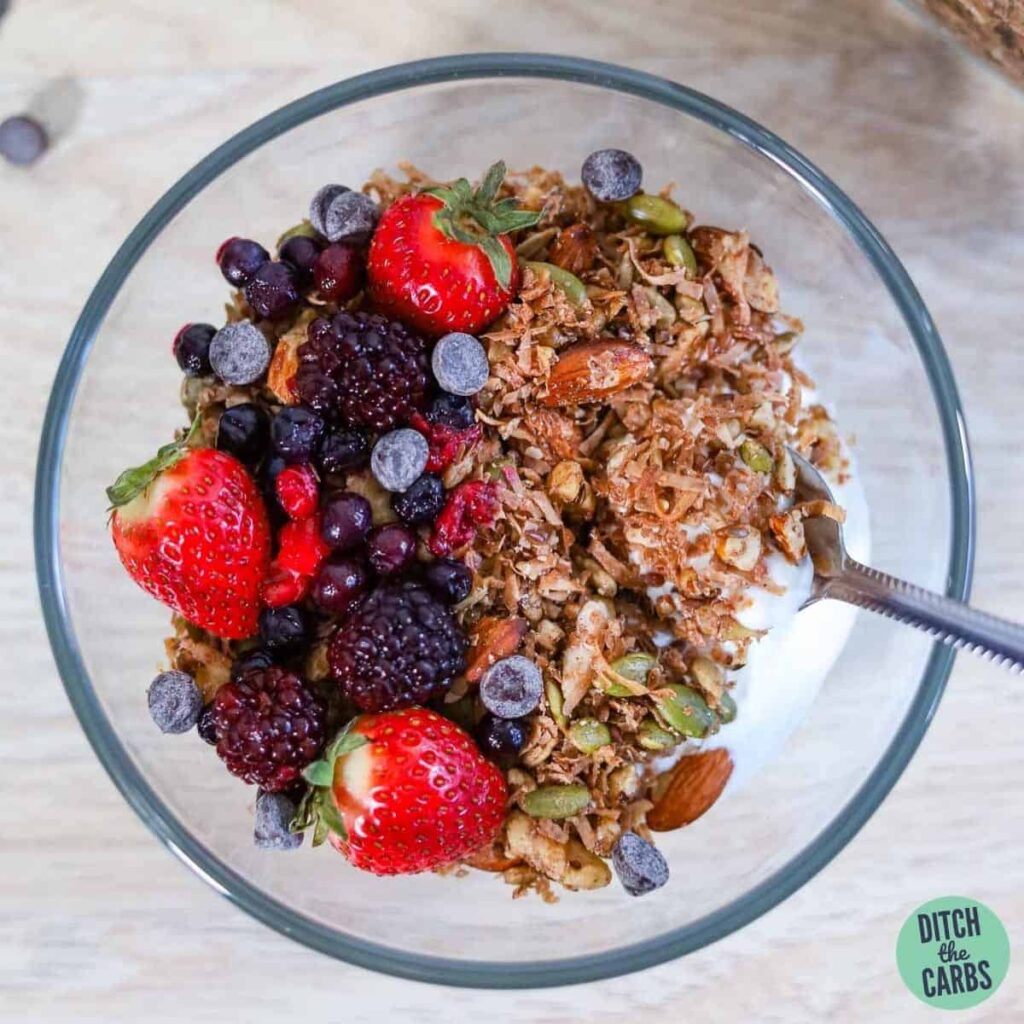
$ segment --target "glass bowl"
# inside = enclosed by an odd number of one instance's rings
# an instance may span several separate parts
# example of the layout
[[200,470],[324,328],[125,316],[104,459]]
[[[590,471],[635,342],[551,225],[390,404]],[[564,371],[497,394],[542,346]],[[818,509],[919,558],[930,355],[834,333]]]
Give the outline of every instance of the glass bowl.
[[777,760],[698,822],[659,841],[675,870],[669,886],[645,900],[630,899],[619,886],[564,896],[556,906],[511,898],[509,887],[479,871],[459,879],[429,875],[384,880],[356,872],[328,848],[270,856],[251,842],[252,796],[190,741],[162,735],[149,722],[143,691],[160,658],[169,615],[123,574],[107,534],[104,488],[124,466],[136,464],[181,425],[177,371],[168,342],[185,319],[218,321],[226,294],[211,257],[220,240],[237,232],[268,241],[299,218],[310,195],[325,181],[361,182],[374,169],[410,160],[439,177],[475,176],[499,156],[515,168],[538,164],[576,175],[586,153],[618,145],[639,155],[649,184],[677,180],[679,196],[702,222],[747,228],[779,275],[785,308],[808,324],[803,357],[855,443],[878,567],[964,599],[972,559],[973,503],[967,444],[956,389],[937,332],[910,279],[880,234],[832,182],[784,142],[736,112],[690,89],[632,70],[560,56],[504,54],[448,57],[389,68],[336,84],[290,104],[227,141],[180,180],[135,227],[95,287],[71,337],[53,388],[41,442],[35,509],[39,586],[50,639],[69,697],[96,752],[128,802],[174,853],[229,899],[288,936],[351,963],[405,977],[454,985],[509,987],[571,983],[629,972],[685,954],[740,928],[804,884],[853,837],[895,782],[921,739],[948,676],[953,654],[911,631],[863,615],[800,728]]

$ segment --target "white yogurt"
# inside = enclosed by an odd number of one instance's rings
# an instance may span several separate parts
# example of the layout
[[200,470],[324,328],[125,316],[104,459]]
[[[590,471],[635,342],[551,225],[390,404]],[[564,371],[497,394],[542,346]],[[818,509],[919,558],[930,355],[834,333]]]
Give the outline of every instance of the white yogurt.
[[[726,790],[737,790],[775,756],[804,717],[848,639],[857,609],[837,601],[823,601],[799,611],[810,592],[814,570],[808,557],[795,567],[780,554],[773,554],[769,560],[771,579],[787,588],[781,595],[758,589],[749,593],[752,603],[736,616],[747,628],[768,629],[768,635],[750,645],[746,666],[735,673],[733,694],[738,710],[735,720],[706,741],[690,741],[651,762],[650,768],[657,773],[672,767],[683,755],[699,749],[728,748],[735,766]],[[870,532],[866,500],[851,456],[850,479],[844,484],[829,483],[837,501],[848,513],[843,536],[851,556],[865,563],[870,559]]]

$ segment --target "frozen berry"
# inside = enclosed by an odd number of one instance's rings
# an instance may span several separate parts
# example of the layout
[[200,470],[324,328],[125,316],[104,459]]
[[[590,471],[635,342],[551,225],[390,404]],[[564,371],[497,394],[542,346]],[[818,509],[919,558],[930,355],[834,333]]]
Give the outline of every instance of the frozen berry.
[[216,726],[213,701],[203,707],[196,726],[198,734],[203,741],[210,745],[215,745],[217,741],[216,732]]
[[432,400],[426,412],[426,417],[429,422],[449,427],[458,430],[462,430],[472,427],[475,421],[474,407],[469,399],[463,396],[442,392]]
[[323,233],[331,243],[344,241],[356,244],[361,244],[367,241],[375,228],[380,214],[377,204],[363,193],[348,190],[335,195],[321,207],[323,214]]
[[311,578],[309,574],[303,574],[291,568],[285,568],[276,562],[271,565],[262,585],[261,594],[263,604],[271,609],[295,604],[305,599],[310,589]]
[[415,534],[408,528],[399,524],[389,524],[373,530],[368,539],[368,555],[370,564],[375,571],[382,575],[393,575],[399,573],[409,565],[416,552],[417,539]]
[[289,463],[307,463],[311,461],[325,431],[325,424],[322,418],[314,412],[301,406],[283,407],[273,418],[270,429],[272,443],[275,450]]
[[429,381],[429,368],[426,342],[397,322],[363,312],[341,311],[331,319],[319,318],[309,325],[306,343],[300,346],[296,388],[301,400],[327,417],[340,419],[349,426],[364,426],[383,431],[408,420],[410,414],[423,406]]
[[366,498],[353,492],[342,491],[331,495],[325,502],[322,513],[321,534],[326,543],[336,550],[342,551],[351,550],[360,546],[366,539],[373,525],[373,517],[371,505]]
[[301,846],[303,839],[303,832],[291,832],[290,824],[295,815],[296,805],[289,797],[281,793],[273,793],[261,791],[256,799],[254,822],[254,843],[258,849],[286,851],[296,849]]
[[256,381],[267,371],[271,357],[271,347],[263,332],[248,320],[226,324],[214,336],[209,347],[209,359],[214,372],[225,384],[244,385]]
[[280,472],[275,481],[275,489],[279,503],[288,516],[293,519],[303,519],[311,516],[317,511],[319,494],[319,482],[313,468],[308,464],[297,464],[288,467]]
[[441,558],[427,564],[423,571],[423,577],[426,584],[437,597],[449,604],[456,604],[466,599],[472,590],[473,575],[471,570],[464,564],[454,559]]
[[202,710],[203,702],[201,691],[193,677],[182,671],[170,671],[161,673],[154,678],[147,691],[147,700],[149,711],[155,723],[163,733],[184,733],[196,725]]
[[285,523],[278,532],[279,551],[274,561],[274,567],[307,578],[312,577],[330,553],[330,548],[326,545],[321,536],[319,514]]
[[408,581],[404,583],[379,585],[345,618],[330,642],[328,658],[332,674],[346,696],[363,711],[376,712],[427,703],[447,692],[453,678],[463,669],[466,643],[464,634],[446,607],[421,586]]
[[274,608],[264,608],[259,614],[259,630],[261,639],[266,648],[275,655],[285,657],[298,653],[307,643],[309,636],[309,629],[305,614],[299,606],[292,605]]
[[500,718],[519,718],[532,712],[539,704],[543,690],[543,680],[540,671],[532,661],[520,655],[513,655],[497,662],[484,673],[479,683],[479,697],[488,711]]
[[255,648],[240,656],[234,661],[231,668],[231,679],[237,680],[247,671],[253,668],[268,668],[275,663],[270,652],[261,648]]
[[639,896],[649,893],[665,885],[669,878],[669,869],[665,858],[653,845],[634,833],[626,832],[618,840],[612,850],[612,861],[613,867],[622,885],[630,895]]
[[269,422],[266,412],[254,403],[242,403],[228,408],[222,413],[218,423],[216,447],[232,455],[245,464],[251,466],[260,460],[266,452],[269,435]]
[[409,525],[417,525],[433,522],[444,506],[446,499],[446,492],[440,477],[433,474],[424,474],[402,493],[393,495],[391,501],[392,508],[402,521]]
[[406,490],[418,479],[425,469],[429,455],[429,446],[422,434],[410,428],[399,428],[381,436],[373,447],[370,463],[372,473],[381,487],[390,492],[401,492]]
[[504,767],[509,767],[513,764],[526,743],[529,730],[527,722],[519,718],[508,719],[486,714],[478,724],[475,730],[475,736],[479,747],[484,756]]
[[342,555],[332,557],[321,566],[313,581],[310,596],[319,609],[329,614],[338,615],[346,613],[365,593],[368,582],[368,574],[364,563],[359,559]]
[[191,377],[204,376],[212,373],[209,358],[210,345],[217,329],[212,325],[204,323],[186,324],[179,332],[174,339],[172,350],[175,358],[182,371]]
[[48,147],[49,142],[47,132],[36,119],[28,115],[17,115],[0,122],[0,154],[11,164],[23,166],[31,164],[43,154]]
[[438,557],[445,556],[472,541],[479,527],[493,525],[500,507],[496,485],[492,481],[471,480],[460,483],[448,495],[444,507],[435,522],[428,544],[431,553]]
[[309,209],[309,219],[311,224],[320,235],[326,237],[326,226],[324,220],[326,212],[332,201],[341,195],[350,191],[348,187],[338,184],[328,184],[319,189],[312,198]]
[[307,235],[297,234],[287,239],[281,246],[279,250],[279,258],[294,269],[300,282],[306,284],[312,280],[313,266],[322,248],[321,242]]
[[217,736],[217,753],[230,771],[248,783],[255,783],[271,793],[286,789],[298,779],[303,768],[316,758],[324,741],[325,713],[320,700],[297,675],[279,667],[249,670],[239,680],[226,683],[220,687],[214,700],[214,714]]
[[254,274],[244,287],[246,301],[259,318],[275,320],[282,318],[291,312],[300,298],[299,284],[295,270],[286,263],[268,261]]
[[225,279],[235,287],[243,287],[263,265],[270,261],[270,255],[260,244],[252,240],[236,237],[231,237],[223,243],[216,254],[216,260]]
[[470,396],[480,391],[486,383],[490,372],[488,357],[481,343],[472,335],[454,331],[440,338],[434,348],[431,358],[431,366],[438,385],[446,391],[458,396]]
[[337,243],[329,246],[319,253],[312,268],[312,278],[317,290],[325,301],[341,303],[353,297],[362,288],[364,272],[364,260],[362,254],[352,245],[345,243]]
[[365,466],[369,462],[370,444],[367,434],[358,428],[350,429],[335,427],[327,431],[320,443],[316,457],[318,464],[323,472],[329,474],[338,474]]
[[583,163],[581,171],[581,180],[589,192],[601,202],[613,202],[625,200],[636,194],[640,187],[642,179],[642,169],[640,163],[628,152],[613,148],[596,151],[590,154]]

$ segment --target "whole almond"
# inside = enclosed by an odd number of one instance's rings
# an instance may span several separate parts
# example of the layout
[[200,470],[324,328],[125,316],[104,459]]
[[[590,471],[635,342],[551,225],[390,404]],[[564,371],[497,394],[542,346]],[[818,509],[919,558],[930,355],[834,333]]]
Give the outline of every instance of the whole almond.
[[549,254],[550,262],[576,275],[591,269],[596,258],[598,246],[593,230],[586,223],[576,223],[561,230],[551,246]]
[[647,816],[647,824],[653,831],[668,831],[690,824],[702,815],[717,801],[733,771],[733,761],[727,749],[719,748],[683,757],[669,774],[667,783],[661,786],[653,807]]
[[464,859],[464,863],[479,870],[498,873],[503,872],[522,863],[522,859],[518,857],[508,857],[504,851],[503,845],[495,841],[476,851]]
[[549,377],[547,394],[542,400],[546,406],[567,406],[599,401],[643,381],[652,369],[652,361],[649,355],[637,345],[614,339],[601,339],[596,341],[578,343],[562,352]]
[[515,653],[518,649],[528,629],[527,620],[518,617],[510,618],[485,617],[474,627],[471,648],[467,655],[465,675],[468,682],[478,682],[483,675],[494,663]]

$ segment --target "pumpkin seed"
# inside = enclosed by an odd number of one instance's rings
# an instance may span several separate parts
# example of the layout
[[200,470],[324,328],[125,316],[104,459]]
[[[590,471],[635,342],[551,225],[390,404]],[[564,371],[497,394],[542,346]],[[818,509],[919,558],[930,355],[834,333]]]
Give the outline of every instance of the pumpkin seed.
[[656,235],[672,235],[683,231],[687,226],[687,215],[677,204],[663,197],[641,193],[634,196],[622,204],[623,213],[627,220]]
[[569,729],[569,737],[574,746],[583,753],[592,753],[611,742],[611,734],[608,726],[594,718],[581,718],[573,722]]
[[523,259],[535,258],[543,253],[552,239],[559,233],[557,228],[552,227],[535,233],[522,240],[516,247],[516,254]]
[[523,264],[539,275],[547,274],[553,286],[562,291],[568,301],[576,307],[584,306],[589,302],[586,289],[583,283],[577,276],[566,270],[553,264],[537,261],[525,260]]
[[665,237],[663,244],[663,253],[667,261],[675,266],[683,266],[691,276],[696,277],[698,268],[696,257],[692,248],[683,236],[678,234],[672,234]]
[[748,437],[741,444],[739,448],[740,457],[747,466],[757,472],[771,473],[774,467],[774,460],[768,449],[761,443]]
[[672,748],[678,744],[678,737],[663,729],[653,717],[647,717],[641,723],[637,732],[637,739],[642,748],[652,751],[661,751]]
[[[648,653],[640,652],[634,652],[623,656],[611,663],[610,667],[613,672],[637,683],[646,684],[649,672],[656,665],[656,658]],[[634,692],[620,683],[612,682],[604,690],[607,695],[615,697],[623,697],[638,696]]]
[[561,729],[565,730],[567,722],[563,711],[564,703],[563,694],[557,682],[549,677],[545,683],[545,693],[549,711],[552,717]]
[[735,700],[729,692],[723,692],[719,699],[718,713],[722,723],[727,724],[731,722],[736,718],[737,712],[737,706]]
[[289,240],[294,237],[301,236],[313,238],[318,238],[318,233],[308,219],[303,221],[285,231],[278,239],[276,244],[278,251]]
[[669,300],[654,286],[647,286],[644,290],[652,307],[659,314],[654,326],[669,326],[677,320],[677,313],[675,308]]
[[704,699],[693,688],[680,684],[672,684],[667,687],[671,695],[658,700],[655,707],[656,713],[666,727],[684,736],[696,738],[703,737],[716,719]]
[[584,811],[591,804],[591,794],[586,786],[579,784],[570,785],[552,785],[542,786],[526,794],[522,801],[523,808],[528,815],[539,818],[558,819],[571,817]]
[[717,663],[706,657],[697,655],[693,660],[690,666],[690,673],[703,691],[715,696],[722,692],[724,681],[724,673]]

